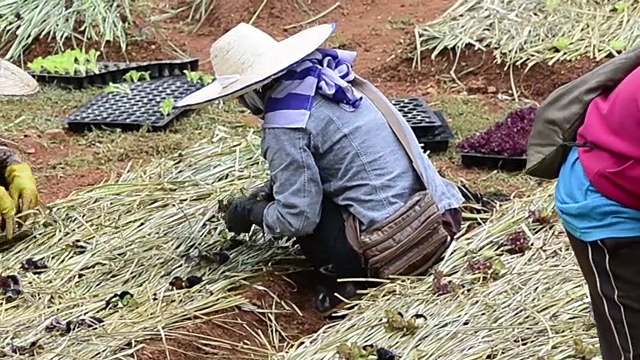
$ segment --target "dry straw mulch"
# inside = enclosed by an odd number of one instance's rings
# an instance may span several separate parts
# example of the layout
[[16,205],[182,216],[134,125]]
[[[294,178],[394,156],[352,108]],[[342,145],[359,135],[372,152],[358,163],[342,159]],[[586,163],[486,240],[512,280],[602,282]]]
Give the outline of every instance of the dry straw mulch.
[[[437,360],[536,359],[573,359],[582,355],[592,356],[597,353],[597,339],[590,313],[586,287],[568,242],[557,224],[545,225],[534,219],[552,219],[553,188],[546,188],[530,198],[515,200],[504,204],[485,224],[469,232],[457,241],[448,256],[437,268],[445,277],[439,281],[441,291],[448,280],[454,292],[439,296],[434,293],[434,277],[415,279],[400,279],[381,286],[358,303],[345,321],[326,327],[297,348],[280,356],[286,360],[321,360],[338,359],[336,350],[340,344],[374,345],[394,351],[403,359]],[[388,312],[392,314],[400,311],[406,320],[417,313],[424,316],[412,334],[411,329],[386,328]],[[505,239],[518,230],[528,239],[531,248],[523,253],[511,254],[504,245]],[[491,263],[494,269],[502,269],[491,278],[472,272],[469,268],[469,263],[480,259]],[[534,217],[529,213],[532,208],[539,214]]]
[[[91,359],[128,358],[141,346],[138,341],[152,336],[159,337],[187,322],[201,319],[203,314],[226,309],[245,303],[245,299],[232,291],[249,273],[259,271],[265,262],[291,252],[290,247],[264,242],[261,235],[253,234],[254,239],[235,249],[226,251],[231,258],[225,263],[215,252],[227,249],[231,242],[217,210],[218,201],[264,179],[266,169],[259,155],[257,135],[239,136],[221,127],[217,137],[167,159],[159,160],[135,172],[128,172],[115,182],[102,184],[73,194],[68,198],[54,204],[37,218],[37,223],[32,225],[33,235],[13,248],[0,254],[0,275],[19,275],[22,293],[16,300],[0,304],[0,349],[10,354],[36,355],[40,359]],[[203,282],[193,288],[177,291],[168,286],[174,276],[185,277],[189,275],[201,276]],[[44,261],[49,268],[39,274],[22,270],[22,262],[28,258]],[[132,293],[134,302],[126,297],[105,310],[107,298],[124,291]],[[197,252],[212,254],[213,263],[199,264],[188,261],[198,257]],[[92,316],[104,320],[99,326],[92,326]],[[67,334],[65,327],[72,324],[78,328]]]

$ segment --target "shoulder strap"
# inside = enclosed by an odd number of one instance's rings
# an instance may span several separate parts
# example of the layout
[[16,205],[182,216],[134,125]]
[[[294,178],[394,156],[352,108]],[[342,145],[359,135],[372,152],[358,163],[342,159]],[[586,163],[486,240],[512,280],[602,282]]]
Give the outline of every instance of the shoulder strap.
[[414,167],[425,184],[427,183],[426,176],[419,165],[419,156],[425,156],[419,152],[418,155],[410,145],[412,140],[408,137],[407,133],[403,130],[401,121],[405,121],[399,113],[382,93],[369,82],[357,75],[351,83],[353,87],[367,96],[383,115],[408,154],[412,161]]

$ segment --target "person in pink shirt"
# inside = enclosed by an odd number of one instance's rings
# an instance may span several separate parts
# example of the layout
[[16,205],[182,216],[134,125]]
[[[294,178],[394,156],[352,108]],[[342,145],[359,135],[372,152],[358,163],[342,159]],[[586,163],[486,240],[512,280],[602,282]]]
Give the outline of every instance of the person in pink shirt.
[[604,360],[623,360],[640,359],[640,165],[640,67],[625,78],[613,91],[602,94],[591,101],[586,113],[584,123],[578,131],[576,145],[571,150],[559,174],[555,196],[555,204],[588,287],[602,354]]

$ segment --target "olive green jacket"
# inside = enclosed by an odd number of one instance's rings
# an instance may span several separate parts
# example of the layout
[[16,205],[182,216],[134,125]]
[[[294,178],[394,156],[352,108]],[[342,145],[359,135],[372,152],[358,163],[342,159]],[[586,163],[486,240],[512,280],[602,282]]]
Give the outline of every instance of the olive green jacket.
[[583,123],[586,111],[591,101],[601,93],[611,91],[628,75],[640,65],[640,46],[629,50],[597,67],[589,72],[558,88],[548,96],[538,109],[528,143],[526,173],[532,176],[544,179],[553,179],[557,178],[569,152],[571,145],[575,144],[578,130]]

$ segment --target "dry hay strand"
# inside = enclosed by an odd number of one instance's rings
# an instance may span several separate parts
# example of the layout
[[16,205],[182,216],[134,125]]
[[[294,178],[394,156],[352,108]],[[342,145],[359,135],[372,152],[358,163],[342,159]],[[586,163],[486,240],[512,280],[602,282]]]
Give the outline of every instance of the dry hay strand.
[[611,55],[615,56],[637,44],[640,36],[640,3],[630,1],[556,0],[534,1],[494,0],[460,0],[438,19],[415,29],[417,45],[416,62],[419,62],[421,51],[432,50],[433,58],[444,49],[460,50],[469,45],[484,51],[491,49],[497,62],[509,65],[531,65],[544,61],[550,64],[562,60],[573,60],[585,56],[599,60]]
[[[49,211],[40,215],[32,236],[1,255],[0,275],[18,274],[22,281],[23,294],[14,301],[0,304],[0,351],[16,352],[12,346],[27,346],[37,339],[40,348],[35,351],[39,359],[80,359],[129,358],[140,347],[139,340],[168,333],[179,334],[175,330],[186,322],[202,319],[204,314],[231,308],[246,301],[232,290],[250,273],[262,268],[266,261],[290,253],[290,247],[283,243],[268,243],[255,233],[243,246],[228,252],[230,260],[224,264],[196,265],[186,263],[184,259],[196,249],[206,252],[215,252],[226,246],[228,237],[222,219],[217,213],[218,201],[266,177],[266,170],[258,150],[259,138],[254,135],[238,137],[222,128],[215,138],[167,159],[158,160],[138,171],[128,171],[117,182],[102,184],[73,194],[68,198],[52,204]],[[83,316],[97,316],[105,322],[96,328],[81,327],[69,334],[45,331],[52,321],[65,322],[76,320]],[[177,291],[169,288],[169,283],[174,276],[185,277],[198,274],[204,281],[193,288]],[[105,310],[105,302],[110,296],[123,291],[131,292],[136,303]],[[21,263],[28,257],[43,259],[49,268],[39,274],[21,271]]]
[[[441,295],[435,294],[434,277],[397,279],[373,290],[351,310],[343,322],[327,326],[296,348],[279,356],[286,360],[322,360],[337,359],[336,350],[340,344],[374,345],[394,351],[402,359],[477,360],[496,359],[563,359],[578,358],[585,353],[596,353],[597,339],[590,313],[586,287],[570,247],[559,226],[553,224],[537,225],[530,213],[532,207],[545,214],[553,214],[553,189],[550,187],[527,199],[515,199],[498,209],[487,223],[462,236],[454,245],[453,249],[437,267],[444,277],[441,284],[451,281],[453,292]],[[417,313],[425,316],[424,322],[411,332],[396,329],[386,330],[387,311],[394,313],[400,311],[406,320]],[[503,245],[505,238],[519,230],[529,239],[530,249],[522,254],[508,254]],[[494,263],[494,269],[505,266],[496,278],[490,279],[470,272],[467,265],[475,259],[484,259]]]

